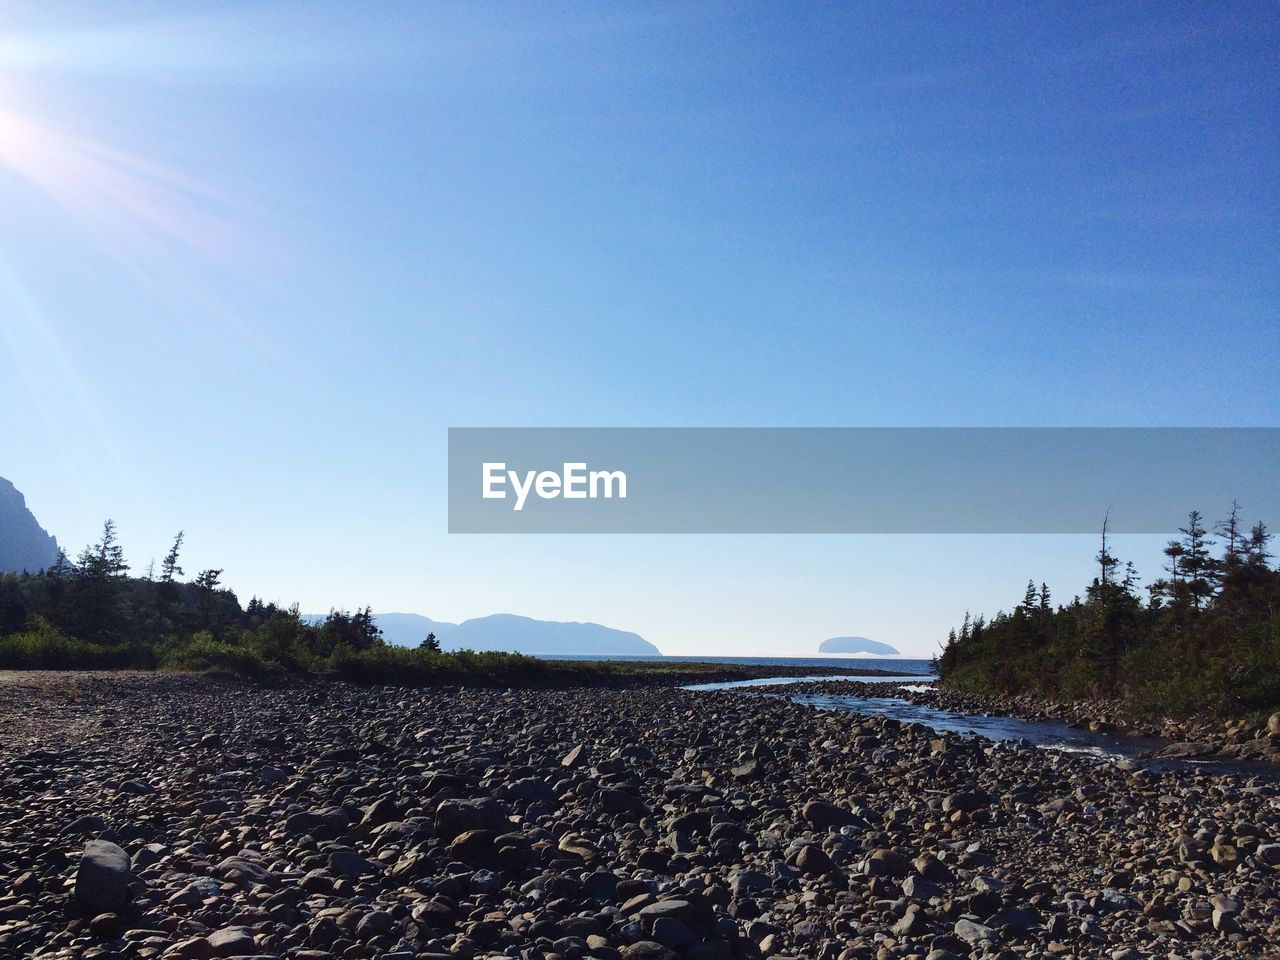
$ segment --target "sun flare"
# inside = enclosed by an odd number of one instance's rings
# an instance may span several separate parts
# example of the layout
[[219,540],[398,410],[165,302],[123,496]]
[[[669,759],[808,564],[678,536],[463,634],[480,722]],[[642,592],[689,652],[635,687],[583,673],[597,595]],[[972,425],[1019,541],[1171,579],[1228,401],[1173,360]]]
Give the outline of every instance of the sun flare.
[[204,208],[226,201],[216,191],[192,177],[149,158],[69,133],[34,119],[0,103],[0,168],[10,171],[62,208],[64,212],[93,233],[119,239],[124,235],[165,239],[210,253],[217,253],[225,237],[225,225]]

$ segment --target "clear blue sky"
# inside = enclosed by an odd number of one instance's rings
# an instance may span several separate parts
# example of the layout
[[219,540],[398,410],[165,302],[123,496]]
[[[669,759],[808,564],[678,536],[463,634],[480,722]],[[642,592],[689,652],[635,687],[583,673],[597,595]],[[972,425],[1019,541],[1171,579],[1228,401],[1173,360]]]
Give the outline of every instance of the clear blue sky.
[[[964,612],[1013,604],[1030,574],[1066,596],[1083,588],[1094,544],[1085,538],[646,537],[448,537],[444,488],[448,425],[1276,425],[1280,408],[1278,113],[1280,17],[1274,4],[607,5],[603,4],[16,3],[0,11],[0,468],[23,491],[40,518],[74,552],[112,515],[138,568],[185,527],[189,570],[219,565],[234,589],[316,609],[363,604],[454,620],[501,610],[636,629],[668,652],[807,652],[828,635],[863,634],[923,655]],[[1121,543],[1149,580],[1158,573],[1158,540]]]

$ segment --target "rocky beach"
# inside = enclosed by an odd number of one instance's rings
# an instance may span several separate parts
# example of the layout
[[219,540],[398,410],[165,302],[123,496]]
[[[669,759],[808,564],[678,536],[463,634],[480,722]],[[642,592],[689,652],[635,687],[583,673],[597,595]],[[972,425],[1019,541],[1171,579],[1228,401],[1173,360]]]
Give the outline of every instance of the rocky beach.
[[536,690],[407,688],[297,679],[280,685],[160,674],[14,673],[0,678],[0,956],[132,958],[296,957],[308,960],[512,957],[524,960],[730,960],[734,958],[1111,958],[1277,957],[1280,938],[1280,791],[1265,778],[1102,762],[1076,754],[942,734],[882,717],[813,709],[776,697],[649,686]]

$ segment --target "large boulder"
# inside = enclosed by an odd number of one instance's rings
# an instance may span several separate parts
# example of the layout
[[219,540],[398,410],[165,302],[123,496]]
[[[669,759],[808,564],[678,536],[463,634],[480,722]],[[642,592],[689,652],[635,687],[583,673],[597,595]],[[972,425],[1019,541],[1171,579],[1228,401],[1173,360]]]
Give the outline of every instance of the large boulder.
[[90,840],[85,845],[77,872],[74,889],[74,898],[94,914],[117,912],[127,905],[130,899],[129,885],[132,879],[129,857],[122,848],[111,842],[100,840]]

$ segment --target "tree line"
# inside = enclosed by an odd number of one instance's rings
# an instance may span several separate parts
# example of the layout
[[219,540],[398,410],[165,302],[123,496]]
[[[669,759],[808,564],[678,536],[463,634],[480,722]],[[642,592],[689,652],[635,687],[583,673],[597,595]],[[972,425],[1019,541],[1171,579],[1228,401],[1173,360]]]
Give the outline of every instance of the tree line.
[[486,672],[537,671],[540,661],[516,654],[462,652],[443,654],[433,633],[426,636],[416,651],[387,645],[368,605],[353,612],[335,608],[317,622],[300,614],[298,606],[283,607],[254,597],[243,607],[235,593],[222,583],[223,569],[204,569],[187,581],[181,562],[184,533],[179,531],[157,570],[150,563],[142,576],[132,576],[113,521],[105,521],[100,539],[82,549],[73,564],[61,551],[55,563],[41,572],[0,574],[0,668],[121,668],[224,669],[252,673],[288,672],[322,674],[403,676],[405,672],[470,675]]
[[1271,534],[1261,521],[1246,528],[1234,503],[1227,518],[1214,526],[1212,536],[1198,510],[1191,512],[1179,536],[1166,545],[1163,576],[1143,588],[1133,563],[1123,563],[1111,553],[1108,520],[1104,520],[1096,574],[1082,597],[1054,606],[1047,584],[1029,581],[1020,604],[989,619],[966,615],[960,628],[951,631],[936,664],[943,684],[986,694],[1030,692],[1063,699],[1121,697],[1141,711],[1155,715],[1240,715],[1265,712],[1280,704],[1280,573],[1271,566]]

